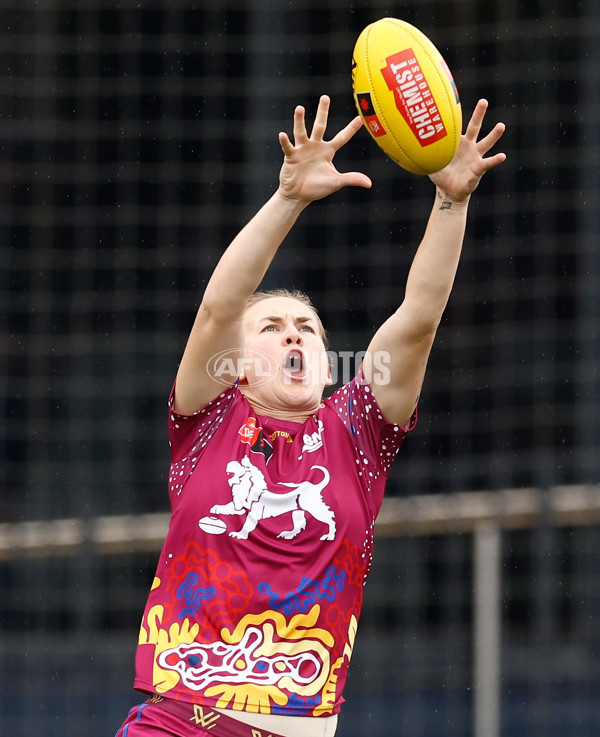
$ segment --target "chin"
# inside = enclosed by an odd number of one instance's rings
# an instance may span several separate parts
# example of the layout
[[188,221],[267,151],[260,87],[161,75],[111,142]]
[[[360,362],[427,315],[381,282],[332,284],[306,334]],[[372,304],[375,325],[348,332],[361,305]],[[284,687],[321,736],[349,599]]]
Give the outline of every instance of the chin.
[[323,390],[323,386],[316,387],[312,385],[298,384],[284,387],[284,395],[289,402],[291,406],[311,406],[314,404],[319,404],[322,398]]

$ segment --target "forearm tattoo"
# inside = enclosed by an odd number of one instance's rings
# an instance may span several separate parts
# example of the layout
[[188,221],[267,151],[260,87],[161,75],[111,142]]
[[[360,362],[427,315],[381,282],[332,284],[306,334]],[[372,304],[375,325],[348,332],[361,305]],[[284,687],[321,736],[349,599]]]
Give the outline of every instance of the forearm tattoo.
[[440,206],[439,210],[451,209],[453,204],[452,201],[445,199],[439,191],[437,191],[436,194],[437,198],[441,200]]

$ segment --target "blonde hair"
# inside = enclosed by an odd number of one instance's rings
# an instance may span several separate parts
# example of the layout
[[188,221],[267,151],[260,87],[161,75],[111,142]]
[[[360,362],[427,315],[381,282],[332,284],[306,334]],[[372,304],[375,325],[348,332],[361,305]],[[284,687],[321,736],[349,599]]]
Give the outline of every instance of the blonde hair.
[[318,324],[320,336],[327,350],[329,347],[329,338],[316,308],[307,294],[299,290],[293,289],[277,288],[263,291],[257,291],[253,293],[246,304],[246,310],[255,304],[264,300],[272,298],[288,298],[297,300],[310,309],[314,314]]

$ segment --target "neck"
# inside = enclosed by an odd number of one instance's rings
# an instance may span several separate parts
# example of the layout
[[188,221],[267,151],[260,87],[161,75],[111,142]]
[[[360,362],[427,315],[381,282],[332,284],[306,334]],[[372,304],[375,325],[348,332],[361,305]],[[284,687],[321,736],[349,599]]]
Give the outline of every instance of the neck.
[[254,397],[248,395],[246,391],[242,390],[242,392],[247,399],[253,410],[258,414],[280,420],[299,423],[304,423],[311,417],[315,415],[320,405],[320,400],[315,406],[307,407],[276,407],[264,404],[259,400]]

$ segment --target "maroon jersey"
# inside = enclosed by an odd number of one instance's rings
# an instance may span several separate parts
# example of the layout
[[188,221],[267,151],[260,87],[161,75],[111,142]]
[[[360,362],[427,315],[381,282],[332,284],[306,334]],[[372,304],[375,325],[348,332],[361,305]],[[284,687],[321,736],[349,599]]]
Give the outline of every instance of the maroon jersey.
[[180,416],[171,409],[169,426],[172,461],[169,484],[172,513],[169,529],[143,617],[136,659],[135,688],[194,703],[236,710],[287,715],[327,716],[339,711],[362,604],[363,588],[371,566],[374,523],[381,505],[387,473],[407,431],[414,427],[415,417],[405,429],[385,421],[368,385],[356,378],[323,401],[315,415],[302,424],[258,415],[237,387],[230,387],[194,416]]

